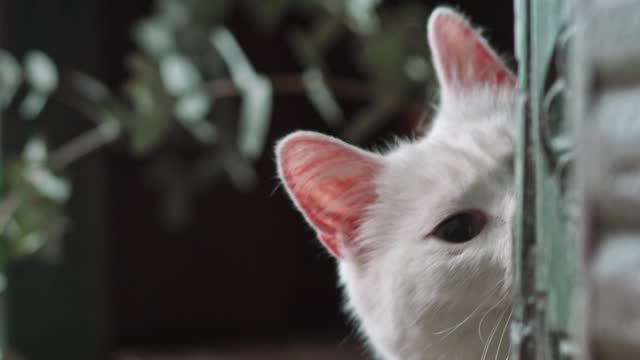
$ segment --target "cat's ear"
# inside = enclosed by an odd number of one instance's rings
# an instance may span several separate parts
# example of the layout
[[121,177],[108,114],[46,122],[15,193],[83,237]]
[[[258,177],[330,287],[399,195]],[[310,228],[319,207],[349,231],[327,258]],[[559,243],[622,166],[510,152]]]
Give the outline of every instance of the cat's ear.
[[502,86],[515,87],[517,79],[504,64],[480,34],[472,28],[467,20],[455,11],[445,7],[440,7],[433,11],[428,23],[428,36],[434,65],[444,96],[453,95],[470,88],[488,86]]
[[338,258],[344,257],[346,251],[357,251],[354,239],[368,207],[376,198],[374,180],[382,167],[382,156],[364,151],[333,138],[316,133],[300,131],[285,137],[278,145],[276,151],[279,175],[293,201],[317,233],[318,237],[327,249]]

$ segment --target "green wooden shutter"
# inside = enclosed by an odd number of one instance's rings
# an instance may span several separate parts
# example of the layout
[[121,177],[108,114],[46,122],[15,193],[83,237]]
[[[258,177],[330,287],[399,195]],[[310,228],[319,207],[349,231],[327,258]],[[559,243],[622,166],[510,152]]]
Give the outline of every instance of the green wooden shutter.
[[516,163],[516,173],[519,201],[514,241],[514,318],[512,329],[512,359],[640,359],[640,40],[640,2],[629,0],[516,0],[517,45],[522,96]]
[[519,131],[516,153],[516,182],[518,197],[514,243],[514,312],[512,326],[512,359],[518,360],[562,358],[560,349],[569,330],[569,317],[572,291],[574,283],[577,246],[569,224],[568,191],[567,181],[569,176],[571,153],[571,136],[567,133],[568,121],[564,115],[565,81],[564,68],[568,15],[568,1],[550,0],[517,0],[515,4],[516,14],[516,45],[519,64],[519,77],[521,93]]

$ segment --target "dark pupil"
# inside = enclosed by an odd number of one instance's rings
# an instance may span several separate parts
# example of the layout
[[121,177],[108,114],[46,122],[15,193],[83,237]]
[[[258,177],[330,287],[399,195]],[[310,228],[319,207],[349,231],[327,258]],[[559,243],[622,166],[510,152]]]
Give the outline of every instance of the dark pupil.
[[450,217],[439,225],[434,232],[434,235],[445,241],[456,243],[462,243],[471,240],[481,232],[485,224],[484,218],[481,214],[471,213],[462,213]]

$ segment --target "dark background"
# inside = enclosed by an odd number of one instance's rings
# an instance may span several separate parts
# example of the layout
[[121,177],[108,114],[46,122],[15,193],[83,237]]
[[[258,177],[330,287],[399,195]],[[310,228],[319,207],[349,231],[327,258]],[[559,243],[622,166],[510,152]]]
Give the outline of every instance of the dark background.
[[[28,260],[13,264],[10,303],[13,344],[30,359],[103,359],[122,349],[175,349],[250,346],[306,341],[333,344],[356,342],[339,307],[341,302],[336,286],[334,265],[277,184],[273,160],[270,151],[256,164],[261,180],[254,192],[240,193],[224,178],[196,200],[194,216],[185,229],[167,232],[156,212],[159,197],[142,172],[150,165],[146,159],[135,159],[115,147],[88,156],[70,169],[75,187],[69,209],[74,225],[65,243],[64,263],[54,266]],[[43,49],[63,67],[81,69],[105,81],[111,88],[118,88],[126,77],[123,58],[132,47],[129,30],[134,21],[151,10],[151,0],[0,0],[0,32],[2,46],[19,55],[29,48]],[[300,71],[282,35],[287,25],[301,21],[292,15],[274,35],[259,34],[238,18],[230,24],[258,70],[268,73]],[[493,45],[508,58],[513,50],[513,3],[507,0],[484,2],[471,0],[445,2],[458,7],[485,30]],[[303,128],[331,132],[303,98],[293,96],[276,99],[268,146],[292,130]],[[44,126],[54,145],[88,128],[86,122],[67,110],[53,108],[48,116],[60,120]],[[15,149],[31,128],[25,124],[4,124],[2,139],[7,149]],[[380,133],[382,140],[402,129],[392,126]],[[415,36],[425,37],[421,28]],[[346,61],[343,71],[350,71]]]

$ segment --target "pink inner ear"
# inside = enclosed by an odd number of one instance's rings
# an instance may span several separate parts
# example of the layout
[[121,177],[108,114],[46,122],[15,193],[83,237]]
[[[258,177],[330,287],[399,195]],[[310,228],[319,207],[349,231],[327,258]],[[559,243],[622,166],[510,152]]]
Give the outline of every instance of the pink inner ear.
[[307,132],[300,132],[289,136],[280,143],[277,151],[280,175],[290,194],[311,225],[316,229],[319,238],[332,254],[338,257],[342,255],[342,249],[352,247],[352,242],[365,213],[367,206],[375,200],[375,192],[374,179],[380,168],[380,159],[376,155],[368,153],[329,137]]
[[448,89],[463,88],[485,85],[502,85],[514,87],[517,81],[514,75],[509,71],[483,38],[471,28],[468,22],[454,11],[444,8],[439,8],[432,13],[429,23],[429,39],[435,65],[442,85]]

